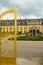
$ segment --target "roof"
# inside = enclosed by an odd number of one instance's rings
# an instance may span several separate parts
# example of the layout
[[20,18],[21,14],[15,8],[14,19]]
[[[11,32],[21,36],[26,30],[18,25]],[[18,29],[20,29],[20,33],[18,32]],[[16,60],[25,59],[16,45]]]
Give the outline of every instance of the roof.
[[[17,19],[17,25],[21,26],[22,25],[27,25],[27,22],[42,22],[43,25],[43,19]],[[2,25],[6,26],[4,25],[10,25],[8,26],[14,25],[14,20],[0,20],[0,26],[4,26]]]

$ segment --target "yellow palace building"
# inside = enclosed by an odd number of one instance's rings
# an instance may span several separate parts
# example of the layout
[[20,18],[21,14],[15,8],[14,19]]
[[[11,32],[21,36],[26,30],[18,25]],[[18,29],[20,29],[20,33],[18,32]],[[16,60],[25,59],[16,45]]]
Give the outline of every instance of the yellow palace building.
[[[43,33],[43,19],[18,19],[17,22],[17,27],[16,25],[17,29],[17,32],[25,33],[31,31],[32,33],[33,34],[37,34],[35,33],[39,32]],[[13,26],[14,24],[14,20],[0,20],[0,32],[14,32],[15,27]]]

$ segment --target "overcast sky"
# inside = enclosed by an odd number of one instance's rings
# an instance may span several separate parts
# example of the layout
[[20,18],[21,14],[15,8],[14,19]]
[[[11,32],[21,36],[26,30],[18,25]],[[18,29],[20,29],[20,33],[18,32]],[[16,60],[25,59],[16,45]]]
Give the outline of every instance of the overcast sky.
[[43,19],[43,0],[0,0],[0,12],[7,8],[13,8],[15,5],[17,8],[17,14],[18,18],[41,18],[42,17]]

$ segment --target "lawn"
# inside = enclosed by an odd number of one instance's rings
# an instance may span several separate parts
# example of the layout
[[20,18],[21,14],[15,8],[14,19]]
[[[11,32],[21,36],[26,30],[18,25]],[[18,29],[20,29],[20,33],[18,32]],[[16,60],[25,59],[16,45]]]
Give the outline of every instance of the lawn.
[[29,41],[43,41],[43,37],[41,36],[35,37],[37,36],[32,36],[28,37],[24,36],[20,36],[16,38],[18,39],[16,40],[20,40]]

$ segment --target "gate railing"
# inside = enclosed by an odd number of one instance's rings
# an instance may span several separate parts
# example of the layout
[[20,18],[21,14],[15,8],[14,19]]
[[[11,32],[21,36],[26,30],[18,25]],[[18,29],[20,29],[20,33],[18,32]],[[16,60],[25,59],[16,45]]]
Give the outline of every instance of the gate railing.
[[[0,19],[1,19],[1,17],[3,17],[6,13],[13,12],[14,13],[14,26],[10,26],[14,28],[14,32],[12,33],[11,32],[7,32],[7,33],[4,31],[4,33],[3,32],[0,32],[0,65],[16,65],[16,33],[18,33],[16,32],[17,29],[16,30],[17,18],[16,17],[17,15],[16,15],[16,8],[13,9],[8,9],[1,13],[0,13]],[[5,27],[6,28],[6,26],[0,26],[2,28],[2,27]],[[9,28],[9,26],[7,26]],[[0,20],[1,21],[1,20]]]

